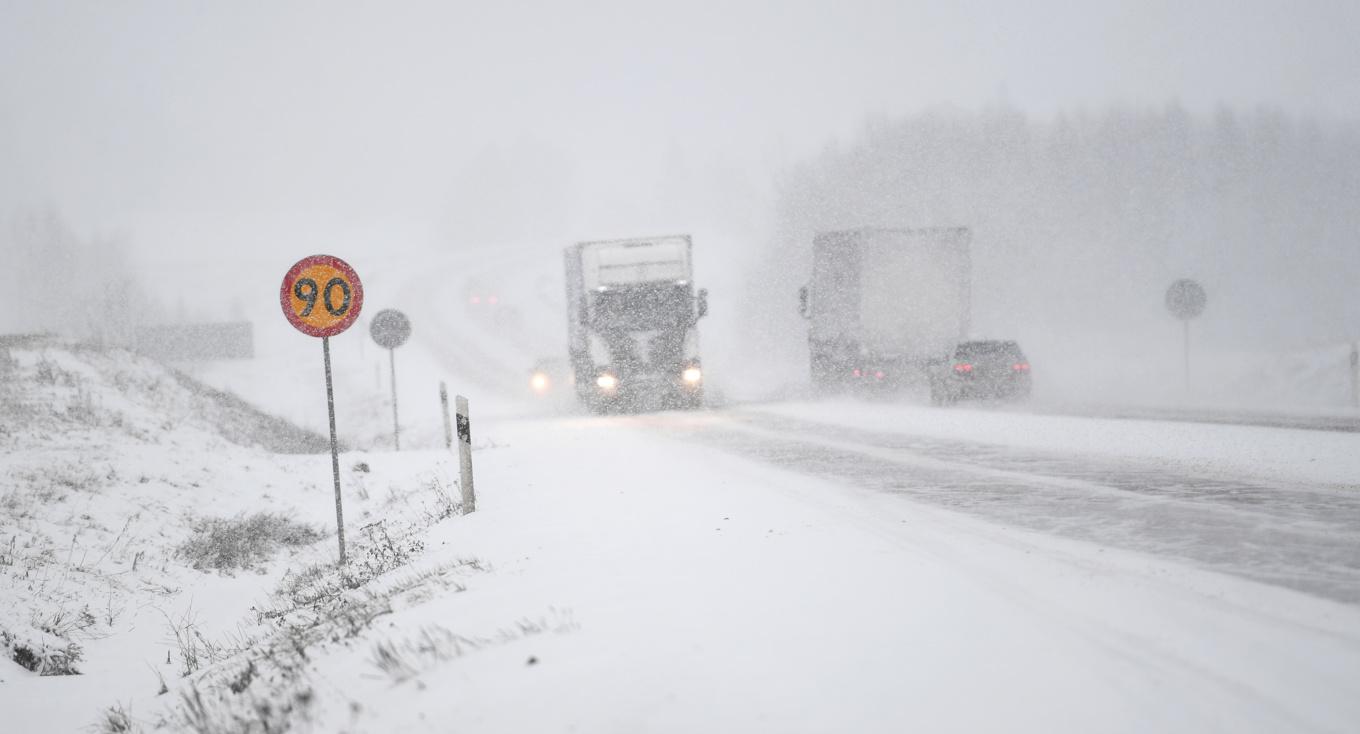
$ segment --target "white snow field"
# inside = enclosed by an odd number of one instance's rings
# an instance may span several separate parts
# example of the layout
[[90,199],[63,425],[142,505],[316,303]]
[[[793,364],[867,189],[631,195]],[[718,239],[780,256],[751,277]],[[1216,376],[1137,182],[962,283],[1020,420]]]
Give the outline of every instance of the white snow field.
[[[328,455],[274,453],[314,443],[142,360],[122,353],[32,345],[12,349],[3,425],[0,624],[8,650],[80,648],[79,675],[45,675],[13,663],[0,666],[0,708],[11,731],[635,731],[1353,731],[1360,718],[1360,597],[1355,434],[816,403],[638,416],[503,418],[473,423],[479,511],[457,515],[456,467],[442,449],[341,455],[351,565],[337,572]],[[233,518],[268,512],[326,533],[275,544],[246,568],[196,570],[182,549],[200,518]],[[438,445],[438,425],[422,417],[412,435],[416,445]],[[391,419],[379,407],[367,420],[379,427]]]

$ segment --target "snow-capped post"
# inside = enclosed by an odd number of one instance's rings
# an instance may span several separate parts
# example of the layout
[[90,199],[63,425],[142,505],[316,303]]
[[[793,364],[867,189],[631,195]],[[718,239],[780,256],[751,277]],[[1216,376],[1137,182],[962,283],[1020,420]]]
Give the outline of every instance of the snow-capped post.
[[279,294],[281,308],[288,322],[305,334],[322,339],[333,479],[339,553],[339,564],[346,564],[346,555],[331,360],[329,338],[346,330],[356,321],[362,307],[363,293],[361,281],[354,270],[341,259],[327,255],[315,255],[304,258],[293,265],[285,275]]
[[461,395],[456,396],[457,430],[459,445],[460,471],[460,482],[463,510],[464,515],[475,511],[475,495],[473,479],[468,399]]
[[398,402],[395,366],[395,349],[405,343],[411,334],[411,324],[403,313],[394,309],[384,309],[375,316],[370,326],[371,336],[377,344],[389,351],[394,433],[394,449],[400,451],[400,434],[398,412]]
[[1203,287],[1196,281],[1189,279],[1179,279],[1171,284],[1165,296],[1166,306],[1172,315],[1183,322],[1184,332],[1184,375],[1186,391],[1190,390],[1190,347],[1189,322],[1204,312],[1207,301],[1207,295]]
[[451,451],[453,450],[453,435],[449,409],[447,388],[445,383],[441,380],[439,388],[441,407],[444,429],[446,448]]

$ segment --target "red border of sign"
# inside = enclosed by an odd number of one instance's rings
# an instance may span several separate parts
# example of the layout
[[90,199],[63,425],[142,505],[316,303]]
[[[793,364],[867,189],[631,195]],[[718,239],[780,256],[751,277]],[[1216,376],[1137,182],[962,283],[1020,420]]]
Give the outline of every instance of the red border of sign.
[[[285,275],[280,290],[280,305],[287,320],[298,330],[313,337],[329,337],[344,332],[356,321],[362,309],[363,299],[363,288],[362,283],[354,269],[341,259],[330,255],[314,255],[302,259],[293,265]],[[290,286],[296,276],[304,269],[314,265],[328,265],[342,272],[348,279],[352,285],[351,307],[342,320],[331,326],[323,329],[314,327],[298,319],[292,310]]]

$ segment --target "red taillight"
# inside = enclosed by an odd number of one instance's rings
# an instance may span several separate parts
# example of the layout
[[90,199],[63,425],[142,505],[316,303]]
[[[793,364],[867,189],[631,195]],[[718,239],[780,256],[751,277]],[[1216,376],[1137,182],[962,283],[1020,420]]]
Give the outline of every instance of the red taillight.
[[856,377],[861,377],[862,373],[860,369],[854,369],[853,372],[853,376]]
[[1017,363],[1013,365],[1013,370],[1018,371],[1029,371],[1031,366],[1027,363]]
[[883,371],[877,371],[875,374],[875,378],[879,380],[883,379],[885,375]]
[[974,368],[972,364],[968,363],[959,363],[954,365],[954,371],[961,373],[968,373],[972,372]]
[[477,295],[472,295],[469,299],[469,304],[477,305],[481,303],[481,298]]
[[491,305],[497,305],[499,300],[497,296],[492,295],[487,298],[487,303]]

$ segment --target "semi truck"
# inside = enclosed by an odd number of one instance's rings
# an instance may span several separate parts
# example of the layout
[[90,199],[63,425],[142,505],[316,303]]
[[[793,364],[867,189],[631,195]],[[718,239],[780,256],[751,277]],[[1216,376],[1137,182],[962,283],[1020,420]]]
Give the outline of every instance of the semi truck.
[[699,349],[698,320],[707,314],[707,290],[695,288],[692,271],[692,242],[688,235],[582,242],[565,249],[569,357],[579,402],[595,412],[633,411],[657,408],[699,408],[704,402],[704,376]]
[[970,230],[962,227],[908,229],[866,228],[818,233],[814,238],[811,282],[799,289],[800,312],[807,321],[811,380],[818,393],[851,389],[882,389],[929,382],[935,390],[934,372],[950,358],[957,344],[966,339],[970,325],[971,287]]

